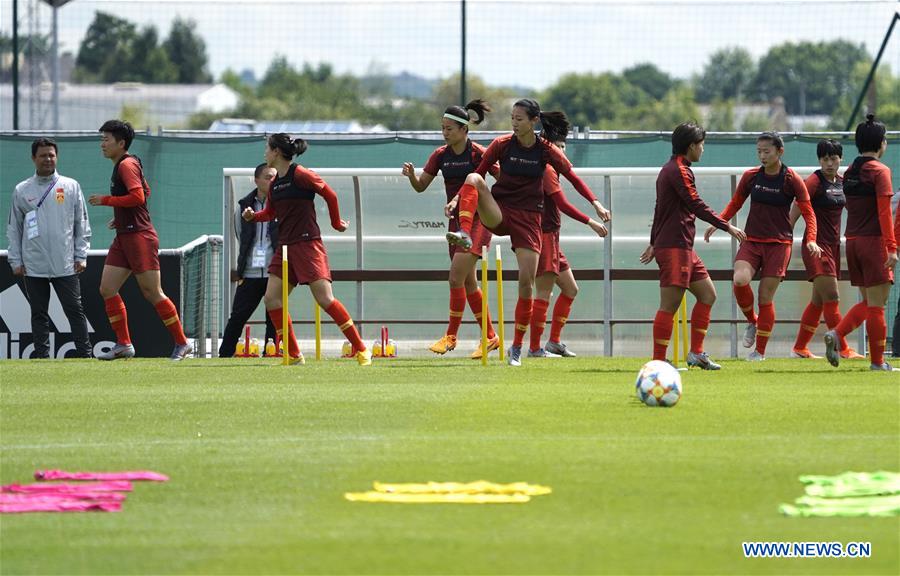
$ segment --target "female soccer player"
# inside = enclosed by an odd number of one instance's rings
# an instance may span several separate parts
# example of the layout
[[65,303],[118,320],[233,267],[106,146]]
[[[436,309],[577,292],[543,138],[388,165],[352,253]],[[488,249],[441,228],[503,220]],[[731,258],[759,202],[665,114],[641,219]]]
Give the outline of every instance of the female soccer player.
[[[838,172],[842,158],[842,145],[834,139],[822,139],[817,145],[817,155],[821,168],[807,178],[805,182],[817,222],[817,243],[823,252],[821,258],[814,258],[803,245],[802,255],[808,278],[813,284],[811,299],[802,315],[799,329],[791,354],[791,358],[818,358],[807,347],[817,329],[823,310],[827,327],[833,330],[840,321],[838,279],[840,267],[840,233],[842,213],[846,202],[844,196],[842,179]],[[840,338],[840,354],[842,358],[864,358],[847,345],[846,339]],[[790,215],[792,227],[800,216],[799,207],[792,205]]]
[[99,290],[105,302],[105,307],[110,324],[116,334],[116,345],[109,351],[96,355],[99,360],[111,360],[132,357],[136,354],[130,338],[126,308],[118,290],[133,273],[143,295],[154,307],[176,344],[170,359],[179,362],[194,350],[187,341],[175,306],[162,290],[158,255],[159,239],[150,219],[147,203],[151,191],[144,176],[140,159],[127,153],[134,138],[134,130],[129,123],[111,119],[101,126],[101,153],[114,164],[110,185],[110,195],[93,195],[88,199],[91,205],[113,206],[114,216],[111,225],[116,229],[116,236],[109,249],[103,270]]
[[367,349],[344,306],[333,296],[328,258],[317,223],[314,202],[316,195],[321,196],[327,204],[332,227],[339,232],[345,231],[350,223],[341,219],[336,194],[318,174],[292,162],[293,157],[303,154],[307,148],[306,142],[299,138],[292,140],[287,133],[275,133],[268,138],[264,156],[267,165],[276,169],[264,210],[256,212],[249,206],[242,215],[245,220],[263,222],[277,218],[279,226],[279,246],[269,266],[269,279],[264,299],[266,309],[278,333],[288,344],[288,350],[294,364],[305,363],[289,319],[286,337],[282,323],[283,307],[289,304],[282,301],[282,251],[280,246],[288,245],[288,273],[289,291],[297,284],[308,284],[315,300],[331,317],[353,346],[353,352],[360,366],[371,365],[371,351]]
[[[765,361],[766,346],[775,322],[774,295],[785,274],[790,257],[793,235],[789,214],[791,203],[795,201],[806,223],[806,247],[814,258],[820,257],[821,251],[815,240],[817,234],[815,217],[804,182],[795,171],[784,165],[781,159],[784,152],[783,139],[775,132],[764,132],[757,138],[757,154],[762,166],[744,172],[732,199],[720,215],[723,221],[727,221],[738,212],[747,198],[751,198],[750,209],[745,227],[746,239],[741,245],[736,256],[733,280],[736,300],[749,323],[743,337],[743,345],[748,348],[756,344],[755,349],[748,356],[747,361]],[[750,283],[758,270],[761,275],[759,286],[759,317],[754,311],[754,298]],[[707,243],[717,228],[711,225],[704,234]]]
[[692,310],[690,351],[686,359],[689,366],[696,366],[706,370],[718,370],[722,367],[711,360],[703,347],[705,337],[710,321],[710,313],[717,296],[715,288],[703,263],[693,249],[696,216],[743,242],[746,238],[743,232],[715,213],[700,197],[697,191],[691,164],[700,160],[704,151],[705,130],[695,123],[689,122],[678,125],[672,133],[672,156],[659,173],[656,185],[657,197],[649,245],[640,256],[640,261],[645,265],[655,258],[660,270],[660,305],[653,322],[653,359],[666,361],[667,349],[673,328],[673,319],[687,289],[697,300]]
[[[435,150],[428,159],[421,176],[416,176],[414,164],[405,162],[401,172],[408,178],[413,189],[420,193],[426,190],[439,172],[443,174],[447,203],[445,210],[449,219],[449,231],[459,231],[459,225],[455,198],[467,175],[473,172],[480,163],[485,150],[483,146],[469,139],[469,125],[479,125],[491,109],[486,101],[478,99],[468,103],[465,107],[451,106],[446,109],[441,120],[443,136],[446,144]],[[481,326],[482,293],[476,280],[475,268],[483,247],[490,247],[491,233],[481,225],[480,220],[476,217],[473,222],[472,234],[473,246],[468,250],[460,250],[454,244],[449,247],[451,262],[449,274],[450,298],[449,322],[446,333],[428,349],[441,355],[456,348],[458,330],[461,323],[466,301]],[[499,339],[488,316],[488,353],[499,348]],[[470,356],[474,359],[481,359],[482,352],[480,344]],[[475,112],[475,119],[470,118],[469,111]],[[497,172],[492,166],[491,173]]]
[[873,114],[868,114],[866,120],[856,127],[855,140],[859,155],[844,174],[844,191],[848,216],[845,230],[847,259],[852,285],[859,287],[863,300],[851,308],[838,325],[825,334],[826,357],[833,366],[838,367],[841,356],[838,349],[840,340],[858,327],[865,317],[870,350],[871,370],[892,371],[892,366],[883,359],[887,331],[884,309],[893,281],[893,269],[898,260],[897,247],[891,212],[892,183],[890,169],[880,161],[887,147],[886,130],[884,123],[876,121]]
[[[560,247],[561,211],[570,217],[589,226],[601,237],[606,236],[607,231],[604,225],[589,218],[569,203],[561,187],[558,174],[552,166],[547,166],[543,176],[544,200],[544,210],[541,221],[542,235],[541,249],[535,284],[536,292],[530,329],[529,357],[572,357],[577,356],[559,339],[578,291],[578,286],[568,262]],[[550,336],[544,348],[539,343],[545,327],[549,302],[554,284],[561,289],[553,310]],[[599,218],[609,220],[609,213],[595,197],[592,202]],[[566,134],[552,143],[565,153],[566,147]],[[541,136],[548,139],[546,131]]]
[[[477,211],[483,225],[495,235],[510,235],[519,268],[518,291],[519,297],[515,314],[515,335],[507,357],[511,366],[521,366],[521,345],[532,318],[534,282],[541,248],[541,219],[544,195],[542,182],[545,167],[549,164],[572,183],[578,192],[587,198],[594,198],[590,189],[574,172],[566,156],[551,143],[568,132],[569,123],[564,113],[558,112],[542,112],[538,103],[530,99],[521,99],[514,104],[511,114],[512,134],[500,137],[493,141],[486,151],[476,171],[468,176],[459,193],[459,211],[460,231],[447,233],[447,241],[468,250],[473,246],[472,235],[474,217]],[[496,161],[500,161],[500,171],[492,188],[485,185],[484,176]],[[548,138],[536,136],[535,126],[540,121]]]

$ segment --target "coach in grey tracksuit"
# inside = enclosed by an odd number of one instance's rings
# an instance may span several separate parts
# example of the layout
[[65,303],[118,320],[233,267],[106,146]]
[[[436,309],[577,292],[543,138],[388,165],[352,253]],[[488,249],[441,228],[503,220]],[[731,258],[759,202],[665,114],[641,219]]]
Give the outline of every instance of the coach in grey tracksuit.
[[40,138],[32,142],[32,157],[36,170],[35,175],[17,185],[13,194],[7,231],[9,241],[8,260],[15,276],[23,276],[30,305],[34,350],[31,358],[47,358],[49,354],[49,317],[48,312],[51,283],[55,289],[71,327],[76,357],[90,357],[91,349],[86,318],[83,309],[78,275],[86,266],[91,233],[86,207],[79,183],[73,179],[59,175],[56,171],[58,147],[52,139]]

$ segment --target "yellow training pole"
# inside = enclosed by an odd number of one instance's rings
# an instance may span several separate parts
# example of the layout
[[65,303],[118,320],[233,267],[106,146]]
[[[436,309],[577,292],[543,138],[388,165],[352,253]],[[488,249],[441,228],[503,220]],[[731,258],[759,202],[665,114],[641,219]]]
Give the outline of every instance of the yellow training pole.
[[502,272],[502,262],[501,249],[498,244],[496,247],[496,263],[497,285],[498,313],[498,329],[497,333],[499,340],[499,359],[504,362],[505,351],[504,344],[504,310],[503,295]]
[[287,245],[283,245],[282,248],[282,342],[283,346],[282,363],[286,366],[290,365],[289,347],[288,340],[290,335],[289,316],[288,308],[289,304],[288,295],[288,254]]
[[679,309],[676,309],[675,313],[673,317],[673,330],[672,341],[673,359],[673,363],[677,369],[679,363],[679,325],[678,327],[679,319]]
[[315,334],[315,358],[317,361],[321,359],[321,309],[317,302],[314,301]]
[[482,262],[481,275],[483,299],[482,302],[481,341],[481,347],[482,353],[481,362],[483,366],[487,366],[487,359],[488,355],[487,348],[487,329],[488,307],[488,291],[489,287],[488,274],[488,264],[487,260],[488,256],[487,246],[482,246]]
[[687,312],[686,295],[684,295],[680,307],[680,312],[682,335],[682,359],[686,362],[689,346],[687,319]]

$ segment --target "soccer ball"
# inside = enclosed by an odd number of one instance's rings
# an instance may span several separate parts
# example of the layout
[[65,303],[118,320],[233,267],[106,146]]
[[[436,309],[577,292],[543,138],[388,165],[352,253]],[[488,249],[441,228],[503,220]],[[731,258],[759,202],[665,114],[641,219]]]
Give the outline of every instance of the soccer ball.
[[659,406],[670,407],[675,405],[680,399],[682,392],[682,384],[679,372],[676,368],[664,361],[653,360],[643,365],[636,379],[636,393],[638,398],[648,406]]

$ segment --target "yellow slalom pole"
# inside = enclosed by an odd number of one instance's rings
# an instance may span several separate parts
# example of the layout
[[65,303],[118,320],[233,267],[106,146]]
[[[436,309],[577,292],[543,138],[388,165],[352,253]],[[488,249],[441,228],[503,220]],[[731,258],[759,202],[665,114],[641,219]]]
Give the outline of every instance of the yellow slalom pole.
[[676,309],[673,319],[673,332],[672,339],[673,363],[677,369],[679,362],[679,309]]
[[688,340],[687,313],[686,295],[684,295],[680,307],[680,314],[682,334],[682,359],[687,363],[688,345]]
[[504,311],[502,273],[502,262],[501,249],[498,244],[496,247],[496,263],[497,285],[498,315],[497,321],[498,323],[498,329],[497,333],[499,340],[499,359],[504,362],[505,351],[504,344]]
[[283,347],[282,362],[285,366],[290,365],[289,346],[288,340],[290,335],[289,317],[288,306],[289,308],[288,291],[288,254],[287,245],[283,245],[282,248],[282,343]]
[[315,334],[315,360],[321,360],[321,309],[317,302],[314,301]]
[[481,361],[483,367],[487,365],[488,354],[487,347],[487,329],[488,307],[488,292],[489,288],[488,273],[488,251],[487,246],[482,246],[482,264],[481,273],[482,290],[483,296],[482,302],[481,343],[482,354]]

